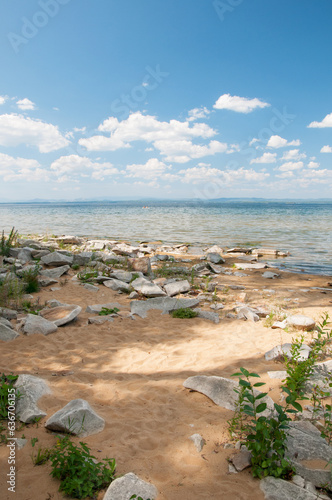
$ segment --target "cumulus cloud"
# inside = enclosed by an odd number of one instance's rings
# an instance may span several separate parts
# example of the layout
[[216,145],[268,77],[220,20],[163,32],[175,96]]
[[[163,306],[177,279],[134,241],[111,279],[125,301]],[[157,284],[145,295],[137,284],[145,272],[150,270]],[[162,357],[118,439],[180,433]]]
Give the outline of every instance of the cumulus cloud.
[[198,119],[202,119],[207,117],[210,113],[210,112],[206,107],[202,107],[200,108],[195,108],[189,111],[187,121],[194,121]]
[[223,94],[217,100],[213,107],[216,109],[225,109],[247,114],[253,111],[257,108],[265,108],[271,105],[256,98],[251,99],[243,97],[236,96],[232,96],[229,94]]
[[294,150],[285,151],[281,159],[284,160],[294,160],[292,161],[300,160],[306,158],[306,154],[305,153],[301,153],[300,154],[299,149],[292,149]]
[[276,161],[276,159],[277,153],[264,153],[261,157],[250,160],[250,164],[258,163],[256,164],[268,164],[275,163]]
[[182,122],[175,120],[170,120],[170,122],[161,122],[155,117],[137,112],[132,114],[126,119],[120,122],[116,117],[111,117],[104,121],[97,129],[101,132],[109,132],[110,136],[97,135],[89,138],[81,138],[78,143],[90,151],[114,151],[123,148],[130,148],[132,142],[139,141],[144,141],[151,144],[169,161],[181,163],[185,163],[191,159],[226,151],[227,145],[218,141],[212,141],[206,145],[198,145],[191,142],[195,139],[208,139],[216,135],[216,131],[204,123],[196,123],[191,126],[188,121]]
[[27,110],[34,110],[35,108],[35,103],[34,103],[30,100],[27,98],[23,98],[25,99],[19,100],[16,103],[19,109],[26,111]]
[[332,153],[332,147],[328,145],[326,145],[322,147],[320,151],[322,153]]
[[130,177],[134,177],[138,178],[141,177],[145,179],[155,179],[163,175],[170,167],[156,158],[151,158],[144,164],[134,164],[126,166],[127,176]]
[[69,141],[59,132],[58,127],[40,120],[36,120],[16,114],[4,114],[0,116],[0,145],[5,146],[17,146],[21,144],[24,144],[28,146],[36,146],[41,153],[46,153],[60,149],[69,145]]
[[298,146],[301,144],[300,140],[294,140],[289,142],[285,139],[277,135],[272,135],[274,136],[271,136],[267,144],[267,147],[275,149],[288,146]]
[[214,180],[222,181],[226,184],[230,184],[241,181],[260,182],[269,177],[268,173],[262,171],[258,172],[252,169],[246,169],[242,167],[236,170],[221,170],[216,168],[200,167],[194,167],[178,171],[182,178],[182,182],[186,183],[199,184],[203,182],[210,182]]
[[320,164],[318,162],[310,161],[308,164],[308,168],[312,169],[317,168],[319,168]]
[[331,113],[327,115],[326,115],[324,119],[320,122],[315,121],[311,122],[308,126],[308,128],[325,128],[332,127],[332,113]]
[[302,161],[297,161],[299,162],[287,162],[280,166],[279,169],[279,170],[284,171],[290,171],[297,170],[303,168],[303,164],[304,165]]
[[66,156],[63,156],[54,161],[50,167],[61,180],[70,178],[68,174],[72,176],[75,175],[85,176],[86,173],[91,174],[91,177],[95,179],[102,180],[106,177],[117,175],[120,172],[111,163],[107,162],[101,163],[93,161],[87,157],[82,157],[78,155],[70,155]]
[[0,105],[2,105],[6,102],[7,98],[6,96],[0,96]]
[[41,167],[40,163],[37,160],[18,157],[15,158],[6,154],[0,153],[0,175],[4,181],[8,181],[23,180],[30,181],[49,180],[49,173]]

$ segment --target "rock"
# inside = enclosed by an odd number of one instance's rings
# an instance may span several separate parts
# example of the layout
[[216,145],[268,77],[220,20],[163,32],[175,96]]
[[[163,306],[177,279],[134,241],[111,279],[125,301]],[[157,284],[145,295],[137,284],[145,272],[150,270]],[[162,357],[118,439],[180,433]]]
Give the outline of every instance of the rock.
[[223,254],[224,252],[224,250],[220,247],[217,245],[215,245],[205,250],[205,253],[208,254]]
[[88,402],[82,399],[77,399],[71,401],[64,407],[49,418],[45,424],[46,428],[53,431],[65,432],[82,437],[84,437],[101,432],[104,429],[105,423],[104,419],[97,415],[97,414],[91,407]]
[[201,452],[206,442],[200,434],[196,433],[192,435],[189,438],[194,444],[198,452]]
[[266,373],[268,374],[268,376],[272,379],[282,379],[282,380],[286,378],[287,376],[287,371],[270,371]]
[[113,322],[114,320],[114,315],[105,315],[103,316],[97,316],[88,318],[88,324],[95,324],[100,325],[105,323],[106,322]]
[[160,310],[164,313],[168,313],[172,311],[176,310],[180,308],[193,308],[199,305],[199,299],[179,299],[168,297],[167,296],[162,298],[154,298],[143,301],[135,300],[130,303],[131,311],[132,314],[135,314],[145,319],[149,310],[154,309]]
[[91,260],[93,256],[94,253],[92,251],[88,251],[86,252],[82,252],[78,254],[74,254],[73,260],[73,264],[81,266],[87,265]]
[[134,473],[128,473],[123,476],[114,480],[110,485],[107,490],[102,500],[129,500],[134,493],[136,497],[140,497],[145,500],[148,499],[155,500],[158,494],[158,492],[154,485],[146,482],[137,477]]
[[243,262],[241,263],[235,263],[234,266],[239,269],[246,270],[248,270],[253,269],[251,270],[263,269],[269,267],[267,264],[263,263],[247,263]]
[[1,317],[0,318],[0,325],[3,325],[10,329],[13,329],[11,322],[5,318]]
[[131,270],[135,272],[141,272],[144,274],[151,274],[151,263],[149,258],[147,257],[137,259],[135,258],[129,258],[128,260],[128,264]]
[[92,292],[97,292],[99,291],[99,287],[88,283],[86,283],[82,286],[86,289]]
[[60,306],[54,307],[50,309],[46,308],[40,311],[40,315],[57,326],[61,326],[66,324],[74,320],[80,313],[82,309],[79,305],[62,305]]
[[142,293],[144,296],[149,297],[161,297],[166,295],[166,293],[157,285],[149,281],[144,278],[136,278],[131,284],[134,289],[138,292]]
[[212,264],[213,263],[208,263],[207,266],[207,268],[213,272],[215,274],[219,274],[223,272],[223,268],[220,267],[220,266]]
[[3,341],[8,341],[15,340],[18,336],[19,338],[19,334],[11,328],[1,322],[0,323],[0,340]]
[[37,377],[26,374],[22,374],[17,378],[15,385],[16,390],[21,394],[21,397],[17,399],[16,406],[16,413],[18,418],[21,422],[28,423],[33,422],[36,418],[40,418],[46,416],[46,413],[39,409],[36,402],[43,396],[51,393],[50,389],[45,381]]
[[269,271],[267,271],[262,274],[262,277],[268,279],[272,279],[280,277],[280,275],[276,273]]
[[38,281],[40,285],[40,286],[45,287],[58,283],[58,280],[45,276],[40,276],[38,277]]
[[257,249],[253,249],[252,253],[253,255],[262,256],[266,255],[271,256],[277,256],[278,252],[279,251],[275,249],[259,248],[255,248]]
[[258,315],[255,310],[249,307],[243,306],[241,306],[236,308],[237,315],[237,319],[242,319],[251,321],[256,322],[260,319]]
[[315,327],[315,321],[311,318],[304,315],[298,314],[299,315],[294,315],[290,316],[286,319],[287,323],[287,325],[300,330],[304,330],[309,331],[314,329]]
[[69,265],[66,265],[55,268],[56,269],[42,270],[40,271],[40,275],[45,276],[52,279],[56,279],[60,278],[63,274],[67,273],[70,268],[70,266]]
[[223,304],[215,302],[216,303],[214,303],[211,305],[210,306],[211,309],[216,310],[220,310],[224,309],[225,306]]
[[41,257],[42,257],[49,254],[50,252],[50,251],[46,249],[44,250],[33,250],[32,249],[31,254],[34,259],[41,259]]
[[139,298],[139,294],[135,291],[131,292],[128,296],[129,299],[131,300]]
[[119,303],[115,302],[114,303],[98,304],[91,305],[87,306],[86,311],[86,312],[91,313],[98,314],[104,308],[111,309],[118,308],[120,311],[121,306]]
[[[233,389],[238,389],[239,385],[238,382],[222,377],[214,376],[196,375],[188,378],[183,384],[186,388],[202,393],[207,396],[217,405],[230,410],[235,410],[238,398],[238,394]],[[267,403],[267,409],[259,415],[263,416],[269,416],[274,410],[274,404],[272,400],[269,396],[266,396],[259,401]],[[256,395],[260,394],[260,391],[255,391]]]
[[17,259],[21,261],[24,264],[31,261],[32,260],[32,256],[31,253],[33,249],[28,247],[25,247],[19,251],[17,257]]
[[27,444],[28,440],[23,438],[16,438],[16,444],[17,450],[19,450],[23,449],[26,444]]
[[274,329],[279,328],[283,329],[287,327],[287,321],[285,320],[283,321],[277,321],[272,324],[271,328]]
[[207,253],[207,260],[213,264],[218,264],[223,263],[221,264],[225,263],[225,261],[221,256],[219,253]]
[[269,476],[260,481],[260,488],[263,492],[266,500],[317,500],[317,494],[314,494],[302,488],[291,482]]
[[38,315],[28,314],[23,328],[23,332],[27,335],[40,334],[47,335],[53,333],[57,330],[57,326],[52,322]]
[[183,280],[179,281],[175,281],[171,283],[165,284],[164,288],[168,296],[173,297],[171,296],[177,295],[181,293],[185,293],[189,291],[191,287],[190,286],[189,282],[186,280]]
[[132,280],[133,276],[131,272],[129,272],[122,270],[114,270],[110,275],[110,277],[120,280],[126,283],[130,283]]
[[15,310],[10,309],[6,308],[0,308],[0,316],[8,320],[17,319],[17,311]]
[[120,280],[114,279],[112,278],[103,282],[104,286],[113,290],[114,291],[129,293],[132,289],[132,287],[128,284]]
[[194,311],[195,312],[197,313],[197,317],[203,319],[209,320],[217,324],[218,324],[220,320],[219,317],[218,313],[207,311],[202,310],[199,308],[195,308]]
[[[281,356],[283,357],[285,354],[289,359],[293,357],[292,356],[291,352],[292,344],[290,343],[286,343],[282,344],[275,347],[269,351],[265,353],[265,359],[268,361],[273,360]],[[311,349],[310,347],[304,344],[302,344],[300,349],[299,352],[299,356],[298,360],[301,361],[308,359]]]
[[332,360],[329,361],[318,363],[314,366],[313,372],[310,377],[305,384],[305,390],[307,394],[312,393],[316,385],[323,391],[332,395],[332,389],[327,381],[331,380],[332,364]]
[[237,453],[231,456],[230,459],[232,463],[238,472],[240,472],[245,469],[251,466],[251,454],[248,450],[244,450],[239,453]]
[[71,236],[65,235],[67,236],[63,236],[56,238],[56,241],[68,245],[81,245],[83,241],[82,239],[75,236]]
[[69,256],[58,252],[51,252],[50,254],[46,255],[41,258],[41,262],[46,265],[59,267],[65,265],[71,265],[73,262],[73,256]]

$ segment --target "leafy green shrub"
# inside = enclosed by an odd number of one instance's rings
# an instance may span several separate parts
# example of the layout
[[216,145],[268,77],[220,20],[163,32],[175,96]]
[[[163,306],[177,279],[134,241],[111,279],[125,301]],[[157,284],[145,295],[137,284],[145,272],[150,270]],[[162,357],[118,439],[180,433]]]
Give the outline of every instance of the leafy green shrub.
[[[131,496],[130,499],[130,500],[134,499],[139,500],[144,500],[141,496],[136,497],[138,496],[135,494]],[[147,499],[145,500],[150,500],[151,499]]]
[[0,241],[0,255],[2,255],[8,257],[10,254],[10,249],[16,244],[17,236],[18,232],[17,231],[16,232],[14,227],[13,226],[7,239],[5,236],[4,231],[2,231],[2,235]]
[[96,458],[90,454],[90,449],[83,441],[76,445],[70,441],[69,437],[59,439],[51,453],[50,460],[52,464],[51,476],[61,481],[59,491],[74,498],[82,499],[88,497],[93,497],[97,491],[109,485],[114,478],[115,468],[115,460],[106,458],[101,462],[96,462]]
[[175,318],[182,318],[180,319],[192,318],[197,317],[198,313],[189,308],[179,308],[179,309],[172,311],[172,317]]
[[12,400],[11,395],[13,393],[14,385],[19,375],[8,375],[2,374],[0,377],[0,420],[5,420],[8,416],[8,411],[9,401]]
[[25,291],[27,294],[38,292],[40,288],[40,285],[38,280],[38,276],[40,268],[37,264],[34,268],[35,269],[31,269],[22,272],[21,277],[24,283]]
[[24,289],[24,285],[19,279],[8,274],[4,279],[0,280],[0,307],[6,307],[15,306],[13,307],[19,306],[22,296],[25,291]]
[[98,272],[97,270],[85,269],[85,270],[77,274],[77,277],[81,282],[86,283],[94,281],[94,279],[98,277]]
[[78,270],[80,267],[80,265],[78,264],[74,264],[70,267],[74,270]]
[[102,307],[101,311],[97,314],[101,316],[113,314],[117,314],[119,311],[120,310],[116,307],[108,309],[109,308],[103,307]]

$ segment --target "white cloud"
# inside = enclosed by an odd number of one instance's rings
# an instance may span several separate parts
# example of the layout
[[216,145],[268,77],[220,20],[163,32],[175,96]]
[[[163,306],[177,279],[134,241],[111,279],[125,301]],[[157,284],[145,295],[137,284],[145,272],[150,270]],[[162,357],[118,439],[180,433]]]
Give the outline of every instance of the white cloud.
[[315,121],[310,123],[308,126],[308,128],[325,128],[332,127],[332,113],[329,114],[320,122]]
[[332,147],[328,145],[326,145],[322,147],[320,151],[322,153],[332,153]]
[[36,146],[41,153],[46,153],[60,149],[69,145],[69,141],[59,132],[58,127],[44,122],[40,120],[36,120],[16,114],[4,114],[0,116],[0,145],[5,146],[17,146],[21,144],[25,144],[29,146]]
[[126,167],[128,177],[141,177],[145,179],[155,179],[163,175],[169,167],[164,163],[155,158],[150,158],[146,164],[133,164]]
[[30,100],[27,98],[23,98],[25,99],[19,100],[16,103],[19,109],[26,111],[27,110],[34,110],[35,108],[35,103],[34,103]]
[[284,160],[294,160],[292,161],[300,160],[306,158],[306,154],[305,153],[301,153],[300,154],[299,149],[292,149],[294,150],[285,151],[281,159]]
[[245,181],[254,182],[260,182],[265,180],[270,174],[263,172],[257,172],[252,169],[247,170],[242,167],[236,170],[221,170],[216,168],[198,167],[194,167],[179,171],[179,175],[182,175],[182,182],[186,183],[199,184],[203,182],[210,182],[214,180],[222,181],[226,184],[232,184],[236,182],[241,182]]
[[254,138],[249,142],[249,146],[251,146],[256,143],[259,142],[260,142],[258,138]]
[[0,96],[0,105],[2,105],[6,102],[7,98],[6,96]]
[[86,127],[79,128],[75,127],[74,127],[73,131],[76,133],[84,133],[86,131]]
[[93,161],[87,157],[82,157],[78,155],[71,155],[67,156],[63,156],[54,161],[51,165],[50,169],[54,171],[63,183],[65,179],[69,178],[67,174],[85,176],[86,172],[91,173],[91,177],[98,180],[102,180],[106,177],[113,176],[119,174],[119,172],[110,162],[101,163]]
[[213,107],[216,109],[225,109],[247,114],[251,112],[257,108],[264,108],[270,106],[268,103],[261,101],[257,98],[252,99],[236,96],[232,96],[229,94],[225,94],[220,96],[216,102]]
[[285,139],[277,135],[273,135],[275,136],[271,136],[267,144],[267,147],[275,149],[288,146],[298,146],[301,144],[300,140],[294,140],[290,142],[289,142]]
[[308,168],[312,169],[317,168],[319,168],[320,164],[318,162],[310,161],[308,164]]
[[297,170],[303,168],[303,162],[301,161],[297,161],[299,162],[287,162],[283,164],[283,165],[279,167],[279,170],[284,171],[290,171]]
[[256,164],[268,164],[275,163],[276,161],[276,159],[277,153],[264,153],[261,157],[250,160],[250,164],[258,163]]
[[210,113],[210,112],[206,107],[202,107],[200,108],[195,108],[189,111],[187,121],[194,121],[198,119],[202,119],[207,117]]
[[285,178],[290,178],[294,176],[294,175],[293,171],[286,171],[281,174],[276,176],[277,177],[282,179]]
[[135,141],[144,141],[151,144],[169,161],[181,163],[185,163],[191,159],[226,151],[227,145],[218,141],[212,141],[206,145],[201,145],[193,144],[192,140],[197,138],[204,139],[208,139],[216,135],[216,131],[204,123],[196,123],[191,126],[188,121],[182,122],[175,120],[170,120],[170,122],[162,122],[158,120],[154,116],[146,115],[137,112],[131,114],[128,118],[120,122],[115,117],[111,117],[104,121],[97,129],[102,132],[111,132],[109,137],[98,135],[88,138],[81,138],[78,143],[90,151],[114,151],[118,149],[131,147],[131,143]]
[[18,157],[15,158],[5,154],[0,153],[0,176],[2,176],[4,181],[26,180],[27,181],[38,181],[42,180],[46,181],[49,180],[49,172],[41,168],[41,166],[37,160]]

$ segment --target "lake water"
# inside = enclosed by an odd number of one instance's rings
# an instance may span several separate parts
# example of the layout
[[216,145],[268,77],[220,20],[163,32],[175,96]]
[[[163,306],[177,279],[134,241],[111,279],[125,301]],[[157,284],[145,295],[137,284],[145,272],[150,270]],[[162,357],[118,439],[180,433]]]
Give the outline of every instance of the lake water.
[[123,239],[134,242],[160,240],[165,243],[183,242],[207,245],[217,244],[222,247],[245,246],[269,247],[291,252],[291,256],[285,259],[277,259],[275,263],[278,267],[318,274],[332,275],[332,204],[314,203],[241,202],[227,203],[175,202],[149,202],[147,208],[142,208],[147,202],[96,203],[0,204],[0,229],[8,232],[14,225],[20,234],[42,233],[62,235],[67,234],[102,238]]

